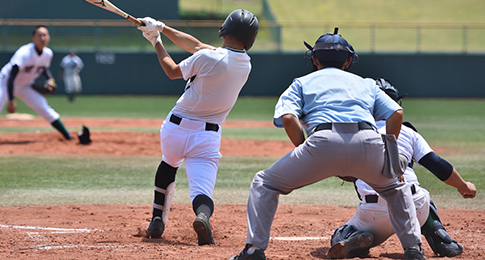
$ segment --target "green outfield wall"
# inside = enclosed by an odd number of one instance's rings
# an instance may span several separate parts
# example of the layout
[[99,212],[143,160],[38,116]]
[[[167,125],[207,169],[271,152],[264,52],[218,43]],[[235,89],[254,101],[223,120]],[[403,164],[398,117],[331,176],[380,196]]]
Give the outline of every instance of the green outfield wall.
[[[99,20],[108,19],[119,19],[120,16],[97,7],[83,0],[69,0],[65,1],[57,0],[2,0],[0,7],[0,19],[91,19],[95,19]],[[142,17],[149,16],[157,19],[172,20],[176,20],[179,18],[178,13],[178,1],[172,0],[145,0],[141,3],[134,0],[117,0],[113,2],[117,7],[135,17]]]
[[[412,97],[485,97],[485,74],[482,70],[485,59],[485,55],[435,54],[360,54],[359,65],[351,69],[357,74],[364,77],[384,77],[390,79],[402,93],[407,93]],[[165,75],[159,64],[155,53],[121,53],[99,52],[97,53],[79,53],[85,64],[85,68],[81,73],[83,84],[83,94],[92,95],[134,94],[139,95],[181,95],[185,86],[185,81],[181,79],[171,80]],[[247,83],[240,95],[265,96],[276,96],[281,94],[291,83],[294,78],[302,76],[309,72],[304,62],[303,53],[280,54],[276,53],[250,53],[253,67]],[[62,81],[58,78],[60,61],[66,53],[59,52],[56,52],[52,62],[51,70],[59,83],[58,95],[64,93]],[[7,63],[13,53],[0,52],[0,60],[1,66]],[[190,54],[176,53],[171,56],[176,62],[180,62]]]

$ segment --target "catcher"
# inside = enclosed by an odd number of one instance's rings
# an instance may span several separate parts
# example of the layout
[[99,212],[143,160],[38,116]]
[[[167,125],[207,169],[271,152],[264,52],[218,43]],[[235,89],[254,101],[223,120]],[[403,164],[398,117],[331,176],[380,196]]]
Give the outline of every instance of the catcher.
[[[476,190],[474,183],[464,181],[452,165],[434,153],[426,141],[409,122],[404,122],[397,142],[400,152],[413,159],[408,165],[403,176],[405,181],[412,184],[411,189],[418,219],[421,227],[421,232],[425,237],[433,252],[442,257],[453,257],[462,253],[463,247],[450,237],[440,219],[434,203],[430,199],[428,191],[420,186],[416,175],[413,170],[414,160],[423,166],[445,183],[456,188],[464,198],[475,198]],[[361,180],[348,177],[340,177],[344,180],[353,181],[359,198],[363,201],[359,204],[355,215],[344,225],[335,230],[331,240],[331,247],[328,253],[329,258],[343,258],[364,257],[369,253],[369,249],[386,241],[394,232],[389,217],[387,204],[385,200],[367,184]],[[405,95],[400,96],[398,90],[392,86],[389,80],[381,78],[376,80],[378,86],[399,104]],[[385,121],[376,122],[380,132],[385,131]]]
[[[73,139],[66,129],[60,119],[60,115],[52,108],[48,104],[46,98],[42,95],[53,94],[56,88],[55,81],[49,69],[53,55],[52,50],[47,47],[50,40],[48,29],[43,26],[36,26],[32,33],[32,43],[27,44],[19,48],[12,57],[10,61],[4,66],[0,72],[0,112],[8,101],[7,110],[8,113],[15,113],[17,106],[14,96],[20,98],[23,102],[51,124],[56,129],[68,140]],[[40,83],[34,83],[33,82],[42,75],[48,80]]]

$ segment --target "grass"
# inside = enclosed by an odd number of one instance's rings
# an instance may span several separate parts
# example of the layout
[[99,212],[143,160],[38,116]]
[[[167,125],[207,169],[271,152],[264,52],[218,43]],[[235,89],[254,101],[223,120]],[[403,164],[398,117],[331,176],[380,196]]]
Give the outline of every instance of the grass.
[[[0,155],[0,206],[59,204],[106,204],[117,203],[142,204],[151,202],[153,193],[153,178],[161,156],[135,156],[39,155]],[[465,180],[475,183],[479,192],[477,198],[470,200],[463,200],[455,189],[444,184],[421,166],[414,167],[422,185],[432,193],[432,199],[442,208],[476,208],[485,209],[485,196],[480,191],[485,189],[485,161],[485,144],[484,119],[485,99],[404,99],[405,120],[412,122],[432,147],[446,148],[438,154],[455,166]],[[176,101],[177,97],[153,96],[80,96],[74,104],[67,103],[65,97],[53,96],[48,97],[49,103],[64,117],[118,117],[163,118]],[[221,160],[214,197],[216,204],[237,203],[246,204],[250,183],[256,172],[268,167],[279,158],[273,157],[244,157],[224,156]],[[348,183],[342,184],[339,178],[330,178],[280,197],[281,203],[307,204],[328,204],[350,206],[356,206],[358,202],[353,186]],[[277,97],[240,97],[236,105],[228,116],[228,120],[272,120],[273,112]],[[250,129],[225,128],[223,134],[223,138],[266,140],[288,140],[283,129],[272,128]],[[189,203],[188,183],[183,165],[177,175],[177,191],[174,199],[175,203]],[[0,127],[0,133],[23,131],[33,131],[31,127],[10,128]],[[19,112],[35,114],[21,102],[18,102]],[[158,129],[137,129],[137,131],[158,131]],[[41,131],[54,131],[47,127]]]

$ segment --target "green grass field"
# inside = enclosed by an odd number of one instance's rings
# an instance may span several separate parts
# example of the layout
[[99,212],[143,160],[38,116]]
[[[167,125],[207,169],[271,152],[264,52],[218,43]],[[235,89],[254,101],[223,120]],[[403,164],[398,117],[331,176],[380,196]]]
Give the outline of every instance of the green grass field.
[[[27,155],[0,155],[0,206],[62,204],[108,204],[117,203],[138,204],[151,203],[152,199],[154,175],[161,156],[121,156]],[[465,179],[476,184],[478,191],[477,197],[472,200],[465,200],[452,188],[443,183],[419,165],[415,167],[422,186],[429,190],[438,207],[449,208],[485,208],[485,197],[481,191],[485,188],[485,130],[485,99],[404,99],[405,120],[412,122],[432,147],[448,148],[439,155],[452,163]],[[108,117],[163,118],[176,101],[176,97],[154,96],[80,96],[75,103],[68,103],[65,97],[53,95],[48,98],[49,103],[64,117]],[[278,157],[242,157],[224,156],[221,161],[214,197],[215,204],[238,203],[245,204],[250,183],[255,173],[270,166]],[[356,206],[358,201],[352,185],[348,183],[342,184],[338,178],[331,178],[281,197],[281,203],[310,204],[326,204]],[[273,112],[277,97],[240,97],[227,120],[272,120]],[[274,128],[262,129],[224,129],[223,138],[267,140],[288,140],[283,130]],[[189,203],[187,179],[183,168],[177,173],[177,190],[174,203]],[[0,126],[0,133],[36,130],[31,128],[7,128]],[[35,114],[19,100],[19,112]],[[136,131],[159,131],[155,129],[141,129]],[[41,131],[54,131],[46,128]]]

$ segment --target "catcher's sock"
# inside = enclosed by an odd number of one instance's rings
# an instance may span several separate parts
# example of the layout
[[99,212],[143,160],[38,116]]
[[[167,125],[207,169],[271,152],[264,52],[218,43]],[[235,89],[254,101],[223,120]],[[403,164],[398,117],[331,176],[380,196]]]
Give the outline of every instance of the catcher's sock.
[[194,212],[197,216],[199,213],[203,213],[209,218],[210,218],[214,210],[214,204],[212,200],[212,199],[205,195],[199,195],[194,198],[194,199],[192,203]]
[[60,119],[60,118],[51,123],[52,126],[56,129],[63,135],[65,139],[69,140],[72,139],[72,138],[68,132],[67,131],[65,127]]
[[[161,189],[166,189],[170,183],[174,182],[175,178],[176,172],[178,168],[173,167],[162,161],[157,169],[155,180],[155,186]],[[165,194],[159,192],[155,190],[154,193],[154,203],[163,206],[165,203]],[[159,216],[157,217],[162,217],[162,210],[153,208],[153,218]]]
[[434,225],[433,222],[434,224],[434,218],[433,220],[432,214],[429,214],[427,219],[425,223],[423,224],[421,228],[424,229],[432,230]]

